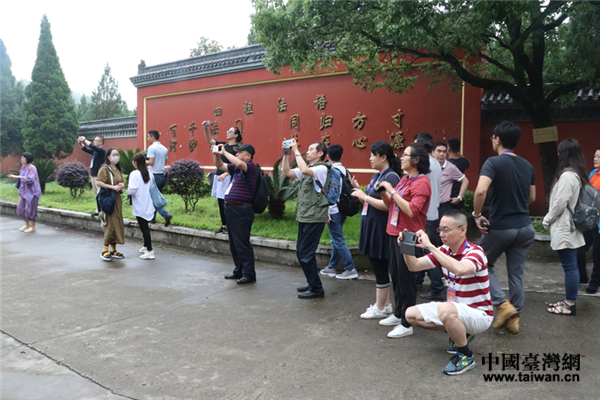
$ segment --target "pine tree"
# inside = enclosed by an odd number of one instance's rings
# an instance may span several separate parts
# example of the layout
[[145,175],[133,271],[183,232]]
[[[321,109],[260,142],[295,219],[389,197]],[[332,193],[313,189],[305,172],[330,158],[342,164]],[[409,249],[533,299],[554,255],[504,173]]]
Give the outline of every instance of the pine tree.
[[45,14],[41,23],[41,31],[38,44],[37,57],[32,74],[32,81],[25,90],[27,101],[24,106],[23,129],[24,148],[28,151],[33,153],[36,158],[64,158],[72,153],[74,144],[77,138],[79,127],[74,101],[71,97],[71,92],[61,67],[52,39],[49,22]]
[[91,119],[96,120],[130,116],[126,102],[121,97],[116,80],[112,77],[110,67],[107,63],[104,72],[96,90],[92,92],[91,105]]
[[15,78],[12,73],[11,68],[12,64],[3,41],[0,38],[0,139],[1,141],[0,154],[3,157],[11,154],[15,155],[23,152],[23,140],[21,132],[22,126],[22,108],[25,98],[23,86],[21,82],[17,83]]
[[91,103],[87,101],[87,97],[86,95],[82,95],[80,99],[79,103],[77,106],[78,117],[80,122],[92,120],[95,119],[91,116],[92,108]]

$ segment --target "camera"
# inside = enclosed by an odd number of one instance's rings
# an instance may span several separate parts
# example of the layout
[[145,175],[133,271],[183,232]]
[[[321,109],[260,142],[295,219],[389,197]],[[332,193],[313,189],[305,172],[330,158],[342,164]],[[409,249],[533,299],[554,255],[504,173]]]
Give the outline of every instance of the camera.
[[384,186],[379,184],[380,183],[377,183],[374,188],[375,192],[380,193],[380,192],[385,191],[385,187]]
[[416,233],[410,232],[403,232],[403,237],[401,243],[401,250],[402,254],[407,255],[418,257],[423,256],[423,249],[419,247],[415,247],[418,242],[418,237]]
[[214,153],[218,153],[219,151],[219,147],[218,145],[214,145],[213,147],[212,145],[212,152]]
[[289,147],[291,144],[291,140],[286,140],[284,143],[285,146],[287,146],[283,148],[283,155],[291,155],[292,153],[291,148]]

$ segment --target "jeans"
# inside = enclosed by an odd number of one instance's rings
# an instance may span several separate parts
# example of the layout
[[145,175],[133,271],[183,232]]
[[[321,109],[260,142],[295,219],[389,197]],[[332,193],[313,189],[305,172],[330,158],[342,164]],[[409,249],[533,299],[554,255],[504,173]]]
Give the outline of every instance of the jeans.
[[305,223],[299,222],[296,248],[297,258],[301,265],[311,291],[315,292],[319,292],[323,291],[322,283],[319,276],[318,268],[316,258],[316,253],[325,223]]
[[524,273],[525,261],[530,245],[534,242],[535,232],[532,225],[528,225],[517,229],[495,230],[488,230],[489,234],[483,235],[481,245],[488,259],[488,266],[490,293],[493,305],[498,306],[502,304],[506,300],[506,296],[502,289],[497,277],[494,272],[494,265],[498,258],[503,252],[506,253],[506,263],[509,285],[510,303],[520,312],[524,304],[525,297],[524,290]]
[[355,268],[355,265],[345,240],[343,233],[343,225],[346,218],[340,213],[330,215],[330,222],[328,226],[329,228],[332,245],[332,253],[328,267],[335,269],[341,257],[344,261],[346,270],[351,270]]
[[[164,174],[153,174],[157,187],[161,193],[166,184],[166,178]],[[166,219],[167,218],[173,216],[163,208],[161,208],[156,210],[162,217]],[[152,221],[153,223],[155,221],[156,213],[155,211],[154,216],[154,217]]]
[[561,264],[565,273],[565,280],[566,300],[573,301],[577,300],[580,275],[577,263],[577,249],[563,249],[557,251]]

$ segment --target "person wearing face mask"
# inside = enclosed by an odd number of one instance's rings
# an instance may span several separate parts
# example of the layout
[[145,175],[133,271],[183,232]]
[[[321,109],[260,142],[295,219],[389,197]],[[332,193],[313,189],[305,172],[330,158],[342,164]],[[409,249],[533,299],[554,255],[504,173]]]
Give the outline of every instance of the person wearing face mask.
[[117,148],[109,148],[106,154],[106,163],[99,169],[96,183],[99,188],[106,188],[115,191],[115,205],[113,213],[107,216],[103,211],[102,216],[105,223],[104,228],[104,245],[101,258],[106,261],[111,261],[114,259],[120,259],[124,258],[124,254],[117,252],[116,244],[124,244],[124,226],[122,210],[122,203],[121,194],[124,187],[124,181],[120,164],[120,157]]
[[[225,193],[231,182],[231,177],[229,173],[218,168],[217,167],[212,185],[212,189],[211,196],[217,198],[218,202],[221,221],[222,225],[215,233],[219,233],[228,234],[225,209]],[[210,146],[216,146],[223,145],[226,152],[236,157],[237,152],[236,148],[241,145],[243,141],[241,133],[238,127],[233,126],[226,132],[227,142],[222,142],[212,137],[209,132],[210,121],[204,121],[203,123],[205,139]],[[229,161],[225,155],[221,155],[221,161],[225,164],[229,163]]]

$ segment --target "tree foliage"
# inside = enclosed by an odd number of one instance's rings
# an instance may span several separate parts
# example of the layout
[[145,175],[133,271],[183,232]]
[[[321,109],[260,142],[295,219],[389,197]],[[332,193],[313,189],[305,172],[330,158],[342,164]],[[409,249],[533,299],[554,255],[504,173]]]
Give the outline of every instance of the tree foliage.
[[91,114],[92,112],[92,107],[91,102],[89,102],[86,95],[82,95],[78,104],[77,107],[78,118],[80,122],[93,120],[94,119]]
[[60,65],[52,40],[49,22],[45,14],[41,23],[41,31],[38,45],[36,61],[32,73],[32,82],[24,89],[27,100],[24,106],[23,121],[24,127],[22,131],[24,142],[23,147],[37,158],[66,157],[72,153],[74,144],[77,138],[79,127],[74,101],[71,97],[71,92]]
[[58,169],[56,173],[56,181],[58,185],[68,188],[72,197],[76,197],[80,196],[88,185],[90,180],[88,170],[85,165],[77,161],[73,161],[62,164]]
[[[419,72],[423,73],[435,83],[448,78],[458,84],[461,80],[475,87],[504,91],[523,106],[536,128],[551,126],[550,107],[557,98],[571,98],[574,92],[589,85],[600,84],[600,7],[597,2],[579,1],[461,1],[345,0],[254,0],[256,13],[252,17],[254,33],[267,52],[265,60],[268,69],[277,73],[288,64],[294,72],[318,72],[336,69],[338,61],[342,61],[357,82],[365,91],[381,87],[400,93],[413,87]],[[540,144],[542,167],[547,194],[557,165],[556,144],[552,142]]]
[[11,66],[12,64],[3,41],[0,38],[0,139],[1,141],[0,154],[3,158],[9,154],[16,155],[23,151],[23,140],[21,132],[22,126],[22,109],[25,99],[23,83],[17,82],[12,73]]
[[110,67],[107,63],[100,81],[97,88],[92,92],[90,116],[92,120],[98,120],[123,117],[126,117],[130,115],[126,102],[122,99],[119,90],[117,81],[112,77]]
[[200,56],[206,54],[222,51],[224,47],[216,41],[205,37],[201,36],[197,43],[197,47],[190,49],[190,57]]
[[184,201],[186,211],[194,211],[198,200],[202,197],[203,193],[204,170],[200,166],[199,162],[193,159],[182,159],[173,163],[168,170],[167,175],[167,183],[171,193],[180,195]]

